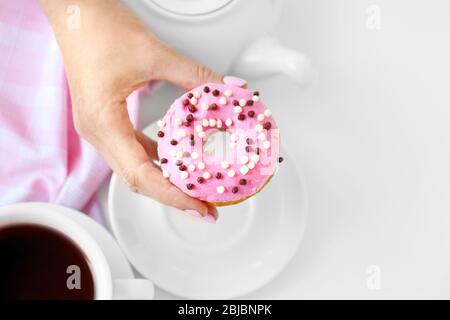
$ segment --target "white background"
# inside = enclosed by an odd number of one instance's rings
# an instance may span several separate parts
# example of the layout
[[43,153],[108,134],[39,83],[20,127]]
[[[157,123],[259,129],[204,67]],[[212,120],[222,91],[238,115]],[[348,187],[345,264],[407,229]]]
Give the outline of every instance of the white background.
[[[295,258],[285,271],[270,284],[245,298],[450,298],[450,43],[450,2],[446,0],[392,0],[376,1],[354,0],[287,0],[277,32],[283,42],[308,54],[320,75],[318,84],[300,90],[283,77],[250,84],[263,93],[265,101],[271,108],[283,133],[285,145],[304,172],[309,196],[309,216],[304,239]],[[381,8],[381,30],[373,30],[366,27],[367,7],[374,4]],[[372,277],[366,271],[372,264],[379,268],[380,287],[366,286]],[[150,107],[143,113],[143,125],[156,114],[163,111]],[[170,294],[157,290],[156,298],[172,298]]]

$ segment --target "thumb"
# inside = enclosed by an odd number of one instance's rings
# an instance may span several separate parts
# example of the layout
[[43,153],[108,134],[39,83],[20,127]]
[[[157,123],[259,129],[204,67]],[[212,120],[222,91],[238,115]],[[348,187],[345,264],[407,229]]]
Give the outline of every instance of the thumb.
[[157,79],[168,81],[184,89],[189,90],[200,85],[208,82],[221,83],[223,82],[223,76],[204,66],[178,53],[167,47],[159,53],[163,55],[159,60],[163,63],[158,65],[156,72]]

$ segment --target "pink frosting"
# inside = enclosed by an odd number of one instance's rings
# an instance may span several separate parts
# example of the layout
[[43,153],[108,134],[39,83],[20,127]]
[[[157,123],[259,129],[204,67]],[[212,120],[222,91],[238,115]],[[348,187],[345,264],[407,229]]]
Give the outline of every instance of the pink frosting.
[[[158,146],[158,152],[163,173],[173,184],[192,197],[209,202],[226,202],[235,201],[249,196],[259,191],[274,173],[278,165],[279,159],[279,134],[277,126],[270,112],[261,101],[258,93],[230,84],[223,84],[207,83],[184,94],[174,102],[165,116],[159,123],[160,128]],[[203,152],[203,147],[209,135],[218,130],[227,130],[235,142],[229,146],[225,158],[208,154]]]

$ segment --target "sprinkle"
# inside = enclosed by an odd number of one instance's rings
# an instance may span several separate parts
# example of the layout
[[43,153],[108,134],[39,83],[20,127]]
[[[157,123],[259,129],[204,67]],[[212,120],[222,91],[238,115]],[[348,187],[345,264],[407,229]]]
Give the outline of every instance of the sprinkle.
[[234,133],[230,135],[230,139],[233,143],[234,142],[238,141],[239,138],[237,134]]
[[260,114],[257,116],[257,120],[259,121],[263,121],[265,117],[264,114]]
[[186,187],[188,190],[192,190],[194,188],[194,184],[190,183],[189,182],[186,186]]
[[229,127],[231,126],[233,122],[232,121],[231,119],[227,119],[225,122],[226,126]]
[[191,140],[190,143],[191,146],[194,146],[195,144],[195,140]]
[[178,136],[181,138],[186,137],[187,134],[185,130],[179,130],[178,132]]
[[247,138],[246,141],[246,142],[248,145],[252,145],[254,142],[251,138]]
[[249,172],[249,168],[246,166],[242,166],[240,169],[241,174],[245,175]]
[[176,158],[182,158],[183,154],[184,153],[180,150],[179,149],[176,153]]
[[253,106],[254,105],[254,101],[253,100],[249,100],[246,102],[247,106]]
[[222,128],[222,120],[218,119],[217,122],[217,128],[220,128],[218,129]]
[[165,122],[162,120],[158,120],[157,123],[158,127],[162,128],[163,126],[164,128]]
[[260,133],[258,136],[258,140],[265,141],[266,139],[266,135],[264,133]]
[[173,157],[177,156],[176,155],[176,150],[172,149],[171,151],[170,149],[170,155]]
[[210,119],[209,122],[209,126],[211,127],[215,127],[217,122],[216,121],[215,119]]
[[182,171],[180,174],[180,178],[184,180],[188,178],[189,176],[188,172],[186,171]]
[[252,98],[252,99],[254,102],[258,102],[260,100],[259,96],[254,95]]
[[251,118],[253,118],[255,115],[255,111],[252,110],[248,112],[248,116]]
[[177,118],[174,120],[174,122],[176,126],[181,126],[182,124],[182,123],[181,119]]
[[247,102],[245,99],[240,99],[239,101],[239,105],[242,107],[246,106]]
[[170,177],[170,173],[166,170],[164,170],[163,169],[162,174],[164,178],[169,178]]
[[260,153],[260,149],[258,146],[255,150],[256,155],[259,155]]
[[187,97],[190,99],[193,97],[193,93],[188,93]]
[[224,97],[222,97],[219,99],[219,103],[222,105],[226,105],[227,101],[228,100]]
[[205,93],[209,93],[210,92],[210,88],[207,86],[205,86],[203,90]]
[[270,110],[268,109],[264,111],[264,115],[267,117],[270,117],[272,114]]
[[191,158],[193,159],[197,159],[198,157],[198,153],[195,151],[191,153]]
[[222,161],[221,166],[223,169],[227,169],[229,167],[229,163],[226,161]]
[[164,132],[160,131],[158,131],[157,135],[159,135],[157,136],[161,138],[164,137]]
[[242,156],[240,160],[241,164],[245,164],[248,163],[249,159],[248,157],[244,155],[245,156]]
[[240,179],[239,182],[240,185],[246,185],[247,184],[247,180],[245,179]]
[[279,157],[278,162],[280,163],[284,161],[284,158],[283,157]]
[[168,159],[164,158],[163,157],[160,161],[161,164],[165,164],[168,163]]
[[208,127],[209,126],[209,122],[208,119],[203,119],[202,123],[203,127]]
[[256,91],[252,94],[255,96],[260,96],[260,92],[258,91]]
[[239,106],[239,101],[237,100],[233,100],[233,106]]
[[224,91],[224,95],[227,97],[230,97],[232,95],[232,91],[229,89],[228,89]]
[[192,122],[194,119],[193,115],[192,114],[188,114],[186,117],[186,121],[188,122]]
[[213,112],[214,111],[218,109],[218,107],[216,103],[212,103],[210,106],[210,108]]
[[187,167],[184,165],[180,165],[179,168],[180,171],[186,171]]
[[201,125],[197,125],[195,128],[196,131],[198,132],[202,132],[203,131],[203,127]]
[[238,115],[238,120],[242,121],[245,120],[245,115],[242,113]]
[[200,138],[205,138],[206,137],[206,133],[202,131],[203,132],[199,132],[198,135]]
[[195,171],[195,167],[196,169],[195,165],[191,164],[188,166],[188,171],[191,172]]
[[196,105],[198,101],[197,98],[194,97],[189,100],[192,105]]
[[198,169],[200,170],[204,170],[205,168],[205,164],[203,162],[199,162],[197,165]]
[[194,91],[193,96],[198,99],[199,98],[201,97],[201,93],[198,91]]
[[197,109],[194,105],[190,105],[188,109],[191,113],[195,113],[197,110]]
[[255,163],[253,162],[249,162],[247,166],[249,169],[254,169],[255,167]]
[[255,127],[255,129],[257,132],[261,132],[263,130],[263,126],[261,124],[257,124]]
[[269,149],[271,144],[270,143],[269,141],[264,141],[262,146],[263,146],[264,149]]
[[222,174],[219,172],[217,172],[215,176],[217,180],[218,179],[221,179],[222,178]]
[[177,141],[173,139],[173,140],[170,141],[170,144],[174,146],[178,144],[178,142]]
[[184,106],[188,106],[190,104],[189,99],[185,99],[182,101],[182,105]]
[[205,181],[203,177],[198,177],[197,180],[198,183],[201,184]]
[[248,144],[245,148],[245,150],[248,154],[249,153],[253,151],[253,148],[250,146]]
[[255,163],[257,163],[260,159],[259,155],[255,154],[251,156],[251,161]]
[[263,128],[267,130],[271,129],[272,125],[270,122],[266,122],[263,127],[265,127]]
[[204,171],[203,178],[207,180],[211,178],[211,174],[210,173],[206,171],[205,173]]
[[243,107],[237,106],[233,108],[234,112],[237,113],[241,113],[243,111],[242,108]]
[[205,111],[208,110],[209,107],[207,103],[203,102],[201,105],[201,109]]
[[212,92],[213,96],[219,96],[220,95],[220,91],[216,89]]
[[238,190],[238,186],[237,188],[236,186],[232,188],[232,193],[235,193],[233,194],[237,193],[239,189]]
[[233,170],[229,170],[227,173],[228,177],[234,177],[235,175],[235,171]]
[[177,165],[175,166],[180,166],[184,163],[180,160],[177,160],[175,164]]
[[189,127],[191,126],[191,123],[190,122],[186,122],[185,121],[184,126]]
[[223,194],[225,192],[225,188],[222,186],[218,186],[216,190],[218,192],[216,193]]

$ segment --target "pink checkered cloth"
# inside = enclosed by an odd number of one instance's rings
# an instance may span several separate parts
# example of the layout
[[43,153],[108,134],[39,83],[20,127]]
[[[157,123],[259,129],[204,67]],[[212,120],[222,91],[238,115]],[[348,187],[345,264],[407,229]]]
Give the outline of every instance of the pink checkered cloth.
[[[92,146],[78,136],[75,131],[72,120],[70,97],[61,55],[51,29],[36,0],[0,0],[0,180],[0,205],[26,201],[39,201],[55,203],[98,215],[94,205],[96,191],[111,171],[104,161]],[[137,122],[138,93],[134,92],[128,99],[129,110],[133,123]]]

